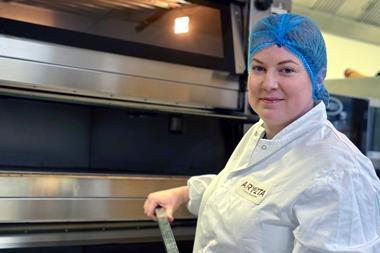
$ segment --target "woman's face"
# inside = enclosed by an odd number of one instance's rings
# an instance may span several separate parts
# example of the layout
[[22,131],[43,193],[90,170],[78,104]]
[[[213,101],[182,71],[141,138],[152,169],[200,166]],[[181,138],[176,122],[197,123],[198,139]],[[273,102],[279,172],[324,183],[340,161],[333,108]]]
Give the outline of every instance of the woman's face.
[[301,116],[313,107],[312,90],[312,86],[310,78],[301,61],[287,49],[273,45],[262,50],[252,57],[251,68],[248,83],[248,98],[251,106],[264,122],[267,127],[280,130]]

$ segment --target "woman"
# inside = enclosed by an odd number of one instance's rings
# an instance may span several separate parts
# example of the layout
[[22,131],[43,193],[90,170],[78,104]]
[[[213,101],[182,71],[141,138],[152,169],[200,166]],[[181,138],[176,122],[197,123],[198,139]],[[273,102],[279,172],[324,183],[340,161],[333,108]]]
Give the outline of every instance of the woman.
[[293,14],[283,14],[266,17],[258,23],[251,34],[250,43],[250,70],[248,83],[249,93],[248,97],[250,105],[260,117],[260,121],[247,132],[233,153],[224,169],[217,175],[207,175],[190,178],[186,186],[150,194],[144,206],[145,212],[148,216],[154,218],[154,209],[159,205],[165,207],[170,220],[173,220],[172,212],[181,204],[187,203],[189,210],[198,217],[194,248],[194,252],[312,253],[329,252],[350,252],[371,253],[380,252],[380,184],[371,163],[344,135],[337,131],[327,119],[325,109],[329,96],[323,84],[326,72],[326,53],[324,41],[318,27],[308,18]]

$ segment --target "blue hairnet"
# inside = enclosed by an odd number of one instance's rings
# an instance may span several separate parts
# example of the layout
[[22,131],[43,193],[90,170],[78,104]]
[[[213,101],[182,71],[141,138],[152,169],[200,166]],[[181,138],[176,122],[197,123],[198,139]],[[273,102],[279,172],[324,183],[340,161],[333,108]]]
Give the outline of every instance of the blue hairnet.
[[286,13],[286,14],[271,15],[259,21],[257,25],[252,30],[250,35],[248,64],[250,69],[252,58],[256,53],[265,48],[274,45],[287,48],[292,53],[300,59],[304,66],[309,76],[312,83],[312,94],[313,100],[321,100],[328,106],[329,95],[323,83],[326,75],[326,71],[327,61],[325,43],[321,33],[317,25],[307,17],[295,14]]

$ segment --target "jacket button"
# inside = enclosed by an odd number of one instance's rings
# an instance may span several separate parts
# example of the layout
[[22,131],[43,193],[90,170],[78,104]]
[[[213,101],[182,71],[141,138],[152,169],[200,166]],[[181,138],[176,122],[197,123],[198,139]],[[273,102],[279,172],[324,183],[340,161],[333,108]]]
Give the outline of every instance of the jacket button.
[[267,148],[267,146],[266,145],[262,145],[261,148],[262,150],[266,150]]

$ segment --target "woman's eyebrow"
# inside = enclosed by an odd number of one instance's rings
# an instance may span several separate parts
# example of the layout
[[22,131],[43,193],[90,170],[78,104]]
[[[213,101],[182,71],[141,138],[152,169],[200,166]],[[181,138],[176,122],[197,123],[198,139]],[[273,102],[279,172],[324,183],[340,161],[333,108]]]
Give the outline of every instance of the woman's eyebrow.
[[[290,60],[287,60],[281,61],[276,64],[280,65],[290,63],[292,63],[298,65],[299,65],[296,61],[292,60],[288,59]],[[260,64],[264,64],[265,63],[256,58],[253,58],[252,61],[253,63],[254,61]]]
[[252,62],[255,61],[259,63],[259,64],[263,64],[263,62],[255,58],[254,59],[253,57]]
[[292,63],[298,65],[299,65],[296,61],[290,60],[286,60],[279,62],[278,65],[287,64],[288,63]]

